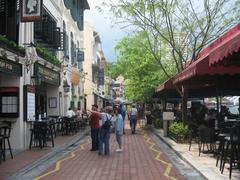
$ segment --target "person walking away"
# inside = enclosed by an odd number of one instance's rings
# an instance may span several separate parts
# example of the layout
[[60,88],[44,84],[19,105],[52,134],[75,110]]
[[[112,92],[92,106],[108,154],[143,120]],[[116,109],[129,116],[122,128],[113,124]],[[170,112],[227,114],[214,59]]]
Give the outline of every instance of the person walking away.
[[123,119],[121,113],[121,109],[119,108],[114,110],[116,111],[114,112],[117,118],[115,124],[115,128],[116,140],[118,144],[119,148],[115,151],[120,152],[124,151],[123,150],[122,148],[122,144],[123,128]]
[[126,108],[124,104],[120,104],[121,112],[121,113],[123,120],[123,134],[125,134],[125,120],[126,112]]
[[91,151],[97,151],[99,146],[99,141],[98,137],[100,125],[99,122],[101,117],[99,113],[97,112],[98,110],[98,105],[94,104],[93,106],[92,104],[92,111],[88,111],[90,112],[90,118],[89,116],[90,120],[89,123],[91,130],[92,147]]
[[136,107],[136,105],[132,105],[132,109],[131,107],[129,114],[130,121],[130,125],[132,133],[133,134],[135,134],[136,127],[137,121],[137,117],[138,111]]

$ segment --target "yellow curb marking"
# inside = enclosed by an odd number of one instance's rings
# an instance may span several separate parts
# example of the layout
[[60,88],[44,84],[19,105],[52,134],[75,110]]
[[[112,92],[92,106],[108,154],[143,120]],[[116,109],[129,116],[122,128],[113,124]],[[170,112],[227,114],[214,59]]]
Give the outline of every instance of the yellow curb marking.
[[40,176],[34,178],[33,180],[38,180],[43,178],[60,170],[61,168],[61,163],[70,159],[71,159],[77,155],[74,154],[78,151],[85,149],[84,146],[85,146],[90,143],[90,139],[86,139],[88,140],[83,144],[80,145],[80,148],[76,149],[76,150],[71,152],[70,154],[71,155],[67,157],[56,162],[55,169],[44,174]]
[[174,180],[178,180],[175,177],[171,176],[170,175],[173,165],[172,164],[165,161],[160,158],[160,157],[162,153],[162,152],[154,148],[155,145],[156,147],[156,145],[147,134],[146,132],[142,130],[142,132],[144,136],[143,136],[145,141],[150,145],[149,147],[153,152],[157,153],[155,157],[155,161],[156,160],[167,166],[164,172],[164,176],[169,177],[167,178]]

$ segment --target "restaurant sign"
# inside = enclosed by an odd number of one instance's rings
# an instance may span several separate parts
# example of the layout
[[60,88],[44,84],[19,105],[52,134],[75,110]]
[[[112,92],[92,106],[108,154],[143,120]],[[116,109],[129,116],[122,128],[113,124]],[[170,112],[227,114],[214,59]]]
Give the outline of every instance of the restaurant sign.
[[35,62],[34,69],[34,74],[36,75],[40,75],[41,77],[41,81],[46,83],[58,86],[60,85],[60,73],[59,73],[48,68],[43,66],[43,65],[36,63]]
[[0,72],[6,73],[18,76],[22,76],[22,65],[18,63],[16,63],[14,62],[1,57],[0,58]]

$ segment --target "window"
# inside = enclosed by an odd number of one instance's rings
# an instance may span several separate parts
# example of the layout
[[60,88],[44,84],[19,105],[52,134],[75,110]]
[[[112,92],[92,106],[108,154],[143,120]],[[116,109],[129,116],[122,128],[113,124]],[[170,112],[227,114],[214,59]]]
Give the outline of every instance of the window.
[[46,48],[50,51],[54,52],[58,50],[63,50],[63,43],[64,36],[63,38],[63,33],[60,32],[60,29],[57,25],[56,19],[52,16],[51,15],[47,10],[43,8],[43,12],[42,19],[43,20],[34,22],[34,39],[37,45],[38,44],[42,44],[40,45]]
[[0,34],[2,35],[6,35],[7,38],[16,42],[18,42],[18,30],[19,26],[18,21],[18,17],[17,6],[19,2],[15,0],[0,0]]
[[0,117],[18,117],[19,115],[19,88],[17,87],[1,87],[0,90]]
[[1,113],[17,113],[17,97],[15,96],[2,96],[2,106]]

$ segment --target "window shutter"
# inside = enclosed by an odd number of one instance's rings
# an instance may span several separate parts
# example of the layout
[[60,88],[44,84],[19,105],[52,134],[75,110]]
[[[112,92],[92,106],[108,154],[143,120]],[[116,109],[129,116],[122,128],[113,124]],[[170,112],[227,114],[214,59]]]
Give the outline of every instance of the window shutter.
[[84,61],[84,51],[82,51],[78,50],[77,53],[77,61],[80,62]]
[[6,17],[7,13],[6,8],[6,4],[7,4],[6,0],[0,0],[0,34],[6,35],[4,34],[6,34],[5,30],[6,32]]

